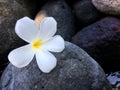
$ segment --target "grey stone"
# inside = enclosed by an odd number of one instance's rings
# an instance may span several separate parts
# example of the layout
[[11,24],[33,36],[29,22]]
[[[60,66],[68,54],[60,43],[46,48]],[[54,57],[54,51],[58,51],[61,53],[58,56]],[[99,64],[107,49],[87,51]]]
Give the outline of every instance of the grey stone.
[[27,66],[23,68],[19,69],[10,64],[8,66],[4,72],[1,79],[1,85],[0,83],[1,90],[112,90],[110,85],[106,78],[105,74],[102,69],[97,63],[97,62],[92,59],[87,53],[72,43],[66,42],[64,51],[60,53],[54,54],[56,57],[58,61],[56,68],[51,72],[47,74],[41,72],[38,67],[35,59]]
[[105,14],[119,15],[120,15],[120,0],[92,0],[93,5],[99,10],[102,12],[107,13]]
[[51,16],[55,18],[58,23],[57,25],[59,26],[57,27],[58,29],[56,34],[58,34],[62,36],[65,40],[70,41],[75,32],[74,25],[74,20],[71,10],[68,5],[64,2],[64,0],[59,1],[61,0],[57,0],[55,1],[51,1],[45,4],[42,8],[40,12],[44,11],[47,15],[47,16]]
[[15,48],[24,44],[24,42],[19,38],[18,37],[15,33],[15,30],[14,29],[16,21],[22,17],[27,15],[28,17],[29,15],[28,11],[19,4],[14,0],[0,0],[0,38],[1,36],[0,41],[0,62],[1,60],[0,65],[0,72],[2,67],[3,69],[2,65],[4,65],[5,64],[7,60],[6,59],[8,52],[14,48]]

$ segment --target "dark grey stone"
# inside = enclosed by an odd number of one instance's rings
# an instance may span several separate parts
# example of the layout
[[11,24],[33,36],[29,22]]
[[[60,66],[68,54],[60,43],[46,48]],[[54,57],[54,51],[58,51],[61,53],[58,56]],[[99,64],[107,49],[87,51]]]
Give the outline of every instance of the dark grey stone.
[[92,24],[94,22],[98,20],[103,17],[103,14],[98,11],[93,5],[91,0],[80,0],[77,2],[76,3],[74,6],[74,12],[78,22],[79,22],[78,25],[82,27],[86,25]]
[[15,29],[14,31],[15,24],[17,20],[24,16],[29,15],[27,11],[26,12],[25,8],[21,7],[20,4],[19,4],[13,0],[4,0],[6,1],[1,1],[0,4],[0,37],[1,35],[0,42],[1,42],[0,45],[0,54],[1,54],[11,49],[11,48],[15,48],[16,47],[20,44],[22,40],[21,41],[15,33]]
[[86,27],[79,31],[73,38],[72,42],[74,43],[85,50],[88,53],[101,65],[106,72],[116,71],[118,70],[119,72],[120,68],[120,20],[116,18],[111,17],[107,17],[93,24],[88,26],[89,27]]
[[74,22],[73,17],[71,10],[68,5],[64,2],[64,0],[59,1],[61,0],[54,0],[56,1],[51,1],[45,4],[41,10],[47,13],[48,16],[51,16],[55,18],[58,23],[57,25],[59,26],[57,27],[58,29],[56,34],[58,34],[62,36],[65,40],[70,41],[75,32],[74,26]]
[[4,72],[1,79],[1,85],[0,83],[1,90],[112,90],[112,89],[109,83],[106,78],[105,74],[100,66],[84,51],[78,47],[71,43],[67,42],[66,42],[65,46],[65,50],[63,52],[55,54],[56,57],[58,61],[56,68],[51,72],[47,74],[41,72],[38,67],[35,59],[27,66],[23,68],[19,69],[10,64],[8,66]]
[[[18,37],[15,33],[15,30],[14,29],[16,21],[22,17],[27,15],[27,16],[29,15],[28,11],[19,4],[14,0],[0,0],[0,72],[2,67],[3,69],[3,65],[5,65],[7,57],[8,52],[14,48],[15,48],[24,44],[24,42],[19,38]],[[1,71],[0,73],[1,75]]]
[[48,1],[50,0],[34,0],[36,1],[32,0],[14,0],[16,1],[28,10],[33,19],[34,19],[34,18],[39,11],[42,6]]

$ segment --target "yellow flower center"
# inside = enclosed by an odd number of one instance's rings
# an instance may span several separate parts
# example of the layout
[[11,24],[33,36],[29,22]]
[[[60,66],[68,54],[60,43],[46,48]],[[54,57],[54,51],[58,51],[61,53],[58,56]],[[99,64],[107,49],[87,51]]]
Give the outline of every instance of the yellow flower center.
[[32,48],[35,50],[39,50],[43,44],[44,43],[40,40],[35,40],[32,45]]

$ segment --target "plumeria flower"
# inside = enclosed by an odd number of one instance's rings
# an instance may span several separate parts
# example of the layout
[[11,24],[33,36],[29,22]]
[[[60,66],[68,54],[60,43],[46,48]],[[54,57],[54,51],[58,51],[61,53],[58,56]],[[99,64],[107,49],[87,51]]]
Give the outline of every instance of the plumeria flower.
[[15,28],[15,31],[18,36],[29,44],[16,49],[15,49],[9,53],[8,58],[11,63],[15,66],[19,68],[25,67],[26,66],[31,62],[35,55],[38,66],[42,72],[47,73],[48,73],[55,68],[56,64],[57,64],[57,60],[53,54],[49,52],[62,52],[65,47],[64,41],[62,37],[59,35],[53,35],[56,33],[57,29],[57,23],[54,18],[50,17],[47,17],[42,20],[40,26],[37,26],[36,22],[27,17],[25,17],[17,21]]

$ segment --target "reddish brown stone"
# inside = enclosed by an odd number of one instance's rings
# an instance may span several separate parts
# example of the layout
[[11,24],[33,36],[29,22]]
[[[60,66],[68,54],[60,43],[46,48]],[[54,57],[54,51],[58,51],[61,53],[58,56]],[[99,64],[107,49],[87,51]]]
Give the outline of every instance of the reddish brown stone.
[[74,36],[72,42],[76,44],[82,48],[90,54],[104,69],[104,70],[108,72],[108,71],[115,70],[120,70],[120,20],[115,18],[110,17],[106,17],[108,18],[105,18],[85,28],[84,28]]

